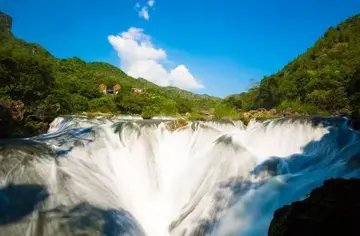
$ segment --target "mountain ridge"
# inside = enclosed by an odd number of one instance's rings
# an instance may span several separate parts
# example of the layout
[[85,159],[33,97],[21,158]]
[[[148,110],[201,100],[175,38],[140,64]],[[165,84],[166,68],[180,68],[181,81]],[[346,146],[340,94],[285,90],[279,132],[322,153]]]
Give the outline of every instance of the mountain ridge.
[[[204,115],[216,118],[230,118],[235,119],[247,117],[250,110],[259,110],[255,117],[261,118],[271,113],[271,117],[295,114],[321,115],[340,114],[359,116],[360,112],[360,15],[353,16],[328,29],[306,52],[302,53],[276,73],[265,77],[257,84],[244,93],[228,95],[224,99],[204,94],[197,94],[171,86],[161,87],[143,78],[133,78],[117,67],[104,62],[86,62],[78,57],[58,59],[40,45],[35,43],[29,43],[14,36],[11,30],[12,26],[12,18],[4,13],[0,12],[0,100],[22,101],[26,109],[23,120],[14,122],[16,125],[27,126],[30,134],[37,134],[37,130],[46,130],[46,126],[58,115],[67,114],[78,114],[84,112],[98,112],[107,113],[136,114],[148,119],[154,116],[177,116],[186,114],[189,119],[202,119]],[[115,95],[105,95],[99,88],[100,84],[120,84],[121,88],[119,93]],[[132,88],[144,88],[146,92],[136,93]],[[50,107],[56,107],[56,111],[47,116]],[[21,104],[6,102],[2,104]],[[272,110],[270,113],[262,109]]]
[[[98,85],[102,83],[113,84],[119,83],[122,88],[129,90],[129,87],[144,87],[156,93],[166,99],[181,103],[183,99],[190,100],[197,104],[192,104],[193,109],[188,109],[187,112],[196,111],[204,109],[209,109],[217,103],[221,102],[221,98],[206,95],[198,94],[178,88],[176,90],[172,87],[161,87],[143,78],[134,78],[128,75],[119,68],[105,62],[86,62],[78,57],[59,59],[54,56],[48,51],[39,45],[37,44],[27,42],[14,36],[11,30],[11,26],[12,18],[1,11],[0,13],[1,40],[5,43],[0,48],[7,48],[9,55],[16,51],[20,51],[26,57],[30,57],[36,55],[45,59],[52,65],[53,76],[55,77],[55,84],[58,84],[59,88],[69,83],[69,81],[76,78],[70,78],[76,76],[79,82],[86,83],[90,81],[96,86],[90,86],[93,93],[98,89]],[[208,106],[202,106],[201,103],[208,104]],[[209,104],[208,99],[215,103]],[[72,83],[75,88],[76,82]],[[75,111],[67,110],[70,113]],[[73,95],[75,92],[71,92]],[[71,90],[70,85],[69,90]]]
[[[171,88],[175,86],[159,86],[153,83],[145,78],[135,78],[128,75],[120,68],[116,67],[116,66],[106,62],[98,61],[87,62],[76,56],[68,58],[61,59],[56,57],[53,55],[47,50],[40,45],[36,43],[28,42],[15,36],[11,31],[12,27],[12,17],[1,11],[0,12],[0,29],[4,31],[5,33],[8,32],[15,38],[18,40],[23,42],[29,45],[32,45],[36,47],[42,48],[42,50],[46,51],[53,59],[62,60],[67,60],[76,58],[87,64],[92,65],[101,64],[105,66],[105,65],[112,70],[119,70],[124,76],[141,81],[142,80],[144,80],[152,86],[162,88]],[[214,96],[209,96],[209,95],[192,92],[180,88],[174,87],[181,91],[185,91],[192,94],[202,96],[207,96],[219,99],[221,99],[221,98]]]
[[[39,44],[27,42],[16,37],[12,32],[12,17],[0,11],[0,102],[0,137],[21,137],[37,135],[47,131],[50,123],[59,115],[90,113],[105,113],[131,115],[140,115],[144,118],[150,118],[156,116],[186,116],[190,119],[202,118],[200,114],[209,114],[221,117],[215,113],[220,112],[222,116],[228,114],[235,114],[234,108],[224,103],[222,99],[206,95],[195,94],[191,92],[171,87],[161,87],[142,78],[137,79],[127,75],[124,71],[110,64],[103,62],[86,62],[78,57],[67,58],[63,59],[57,58]],[[101,84],[111,85],[120,84],[120,89],[117,94],[105,94],[100,88]],[[21,119],[13,112],[20,108],[22,112]],[[146,92],[137,92],[136,88],[142,88]]]

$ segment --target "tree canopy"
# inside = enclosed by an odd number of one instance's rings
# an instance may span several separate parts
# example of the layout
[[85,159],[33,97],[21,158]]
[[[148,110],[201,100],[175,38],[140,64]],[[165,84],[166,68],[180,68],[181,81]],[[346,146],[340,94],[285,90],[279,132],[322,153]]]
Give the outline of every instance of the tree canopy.
[[[360,15],[353,16],[335,27],[330,27],[318,41],[302,55],[300,55],[278,72],[264,78],[247,91],[240,94],[231,95],[223,99],[206,95],[199,95],[173,87],[160,87],[142,78],[132,78],[115,66],[101,62],[94,62],[88,63],[77,57],[65,59],[57,59],[39,45],[26,42],[15,37],[11,31],[12,18],[0,11],[0,99],[22,100],[27,107],[51,104],[59,104],[61,114],[72,114],[87,111],[116,112],[124,114],[138,114],[148,118],[157,115],[172,115],[189,113],[194,117],[211,112],[216,118],[227,117],[236,117],[239,113],[260,108],[270,109],[274,108],[283,109],[292,108],[300,113],[317,114],[351,113],[360,114]],[[106,95],[98,89],[100,84],[105,84],[109,85],[120,84],[121,88],[118,94]],[[146,93],[134,93],[133,88],[144,88]]]
[[359,113],[360,102],[360,15],[356,15],[339,24],[338,26],[329,28],[321,38],[311,47],[304,54],[300,55],[281,70],[275,74],[265,77],[255,86],[248,91],[238,95],[231,95],[226,98],[227,102],[246,110],[261,108],[269,109],[272,108],[283,108],[290,107],[300,111],[305,111],[310,114],[317,113]]

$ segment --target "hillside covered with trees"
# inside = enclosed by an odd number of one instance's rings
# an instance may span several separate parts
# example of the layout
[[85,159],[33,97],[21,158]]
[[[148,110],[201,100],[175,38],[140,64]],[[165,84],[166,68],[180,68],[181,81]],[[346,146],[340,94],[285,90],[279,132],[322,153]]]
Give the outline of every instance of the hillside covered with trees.
[[314,114],[348,114],[359,115],[360,103],[360,15],[356,15],[334,27],[330,27],[320,39],[310,48],[304,54],[300,55],[281,70],[275,74],[265,77],[257,84],[246,92],[240,94],[228,96],[225,100],[229,103],[245,111],[262,108],[269,109],[275,108],[280,109],[284,109],[291,108],[301,113]]
[[[142,78],[137,79],[129,76],[117,67],[101,62],[88,63],[76,57],[67,59],[57,59],[39,45],[26,42],[14,36],[11,31],[12,23],[12,18],[4,13],[0,12],[0,100],[22,101],[26,108],[27,113],[32,112],[40,107],[44,109],[50,106],[59,105],[56,114],[77,114],[83,112],[95,112],[129,114],[136,114],[145,117],[177,115],[189,113],[193,118],[200,117],[199,113],[216,112],[225,110],[234,113],[234,109],[220,99],[212,96],[194,94],[174,87],[160,87]],[[120,84],[121,88],[117,95],[106,95],[99,88],[100,84],[111,85]],[[134,93],[132,88],[139,88],[146,89],[146,93]],[[32,126],[37,126],[38,122],[34,121]]]
[[[14,36],[11,31],[12,18],[0,11],[0,108],[8,108],[7,118],[0,114],[0,127],[25,126],[27,135],[34,135],[46,131],[50,122],[57,116],[63,114],[78,114],[84,112],[95,112],[129,114],[141,115],[145,118],[156,116],[169,116],[189,114],[189,119],[201,119],[205,116],[211,115],[215,118],[244,118],[248,111],[260,109],[276,109],[271,116],[277,116],[283,114],[350,114],[359,116],[360,104],[360,15],[354,16],[334,27],[330,27],[320,39],[310,48],[275,74],[265,77],[249,90],[240,94],[235,94],[222,99],[206,95],[199,95],[173,87],[160,87],[142,78],[132,78],[116,67],[106,63],[98,62],[87,63],[79,58],[60,59],[56,58],[39,45],[26,42]],[[117,95],[106,95],[99,88],[100,84],[112,85],[120,83],[121,89]],[[133,88],[146,88],[146,93],[134,93]],[[11,128],[8,132],[1,130],[2,135],[8,137],[7,132],[18,133]]]
[[[59,103],[61,107],[61,113],[73,113],[87,111],[119,112],[129,114],[154,113],[150,115],[173,115],[178,113],[195,112],[212,108],[220,99],[208,96],[197,95],[177,89],[165,89],[143,79],[136,79],[127,75],[118,68],[106,63],[99,62],[87,63],[79,58],[57,59],[39,45],[28,43],[15,37],[11,32],[12,19],[4,13],[0,13],[1,40],[0,51],[1,96],[21,100],[25,103],[32,103],[36,101],[43,101],[47,103]],[[118,96],[105,96],[99,89],[100,83],[109,84],[121,84],[121,91]],[[146,88],[147,94],[133,94],[131,88]]]

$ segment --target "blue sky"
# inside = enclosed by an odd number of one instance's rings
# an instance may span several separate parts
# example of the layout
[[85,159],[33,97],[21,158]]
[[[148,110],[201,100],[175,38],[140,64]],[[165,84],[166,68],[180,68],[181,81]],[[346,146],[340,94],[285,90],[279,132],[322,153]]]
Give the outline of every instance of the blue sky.
[[[350,16],[360,13],[360,0],[305,0],[301,1],[267,0],[184,0],[180,1],[166,0],[155,0],[154,4],[138,0],[105,0],[101,1],[89,0],[0,0],[0,10],[13,16],[13,31],[15,35],[28,41],[39,43],[56,56],[62,58],[77,56],[87,61],[104,61],[120,67],[135,77],[140,75],[161,85],[172,84],[199,93],[205,93],[221,97],[229,94],[243,92],[249,85],[250,78],[260,79],[265,75],[269,75],[278,71],[286,64],[313,44],[324,32],[328,27],[333,26]],[[148,20],[138,14],[144,6],[149,16]]]

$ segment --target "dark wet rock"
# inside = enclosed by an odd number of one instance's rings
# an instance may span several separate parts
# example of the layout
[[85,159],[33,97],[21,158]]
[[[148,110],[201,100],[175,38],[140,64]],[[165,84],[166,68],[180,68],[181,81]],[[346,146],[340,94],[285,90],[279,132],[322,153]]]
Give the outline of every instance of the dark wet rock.
[[29,134],[33,136],[34,135],[39,135],[47,132],[48,129],[51,122],[59,115],[60,106],[59,104],[56,104],[52,105],[40,105],[31,109],[27,109],[26,116],[24,124]]
[[48,123],[53,121],[54,117],[58,116],[60,108],[60,105],[58,104],[54,104],[52,105],[40,105],[34,108],[30,109],[28,109],[27,114],[28,115],[27,118],[29,119],[46,122]]
[[358,120],[353,120],[351,124],[352,128],[359,131],[360,129],[360,119]]
[[260,108],[256,110],[251,110],[243,114],[243,120],[246,124],[249,120],[253,119],[260,120],[265,120],[274,118],[285,117],[295,117],[303,115],[307,115],[305,114],[301,114],[297,112],[290,108],[285,109],[283,110],[279,110],[275,109],[267,110],[263,108]]
[[359,131],[360,129],[360,116],[359,112],[353,112],[352,114],[348,116],[349,120],[349,125],[352,129],[357,130]]
[[360,118],[358,117],[352,117],[350,123],[351,129],[352,127],[355,131],[356,130],[360,131]]
[[24,104],[20,101],[5,100],[1,100],[0,103],[0,138],[10,137],[13,135],[12,134],[16,133],[20,124],[24,117],[25,109]]
[[264,175],[275,176],[278,174],[278,170],[279,166],[281,163],[282,159],[280,158],[270,157],[272,158],[270,158],[259,165],[252,171],[252,174],[259,176]]
[[11,17],[8,15],[0,11],[0,32],[11,32],[12,24],[12,17]]
[[313,190],[308,198],[302,201],[298,201],[283,207],[277,210],[271,223],[268,232],[268,236],[293,236],[316,235],[342,235],[351,236],[360,235],[360,230],[358,226],[358,219],[360,219],[360,179],[331,179],[324,182],[324,185]]
[[31,107],[25,107],[22,101],[4,100],[0,100],[0,138],[9,138],[26,137],[33,136],[41,134],[46,133],[48,129],[50,124],[59,114],[60,107],[58,104],[50,105],[42,105]]
[[20,121],[24,118],[25,108],[23,103],[19,100],[20,101],[6,100],[1,100],[0,103],[0,117],[4,119],[0,120],[2,121],[6,119],[11,119],[16,121]]

